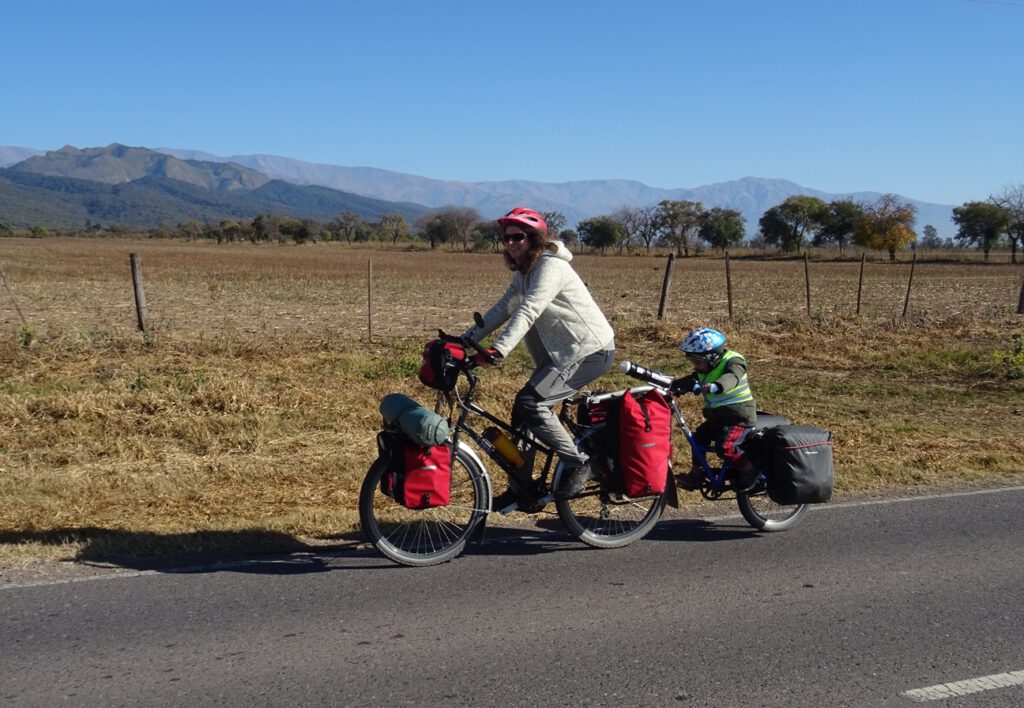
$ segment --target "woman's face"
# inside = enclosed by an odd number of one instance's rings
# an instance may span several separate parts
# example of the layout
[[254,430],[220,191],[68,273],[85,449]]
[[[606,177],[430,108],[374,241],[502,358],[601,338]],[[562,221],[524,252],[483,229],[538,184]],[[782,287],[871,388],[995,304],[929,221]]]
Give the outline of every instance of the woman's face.
[[523,260],[530,248],[530,241],[525,231],[519,227],[514,225],[510,225],[505,228],[503,237],[506,250],[511,258],[518,264],[522,264]]

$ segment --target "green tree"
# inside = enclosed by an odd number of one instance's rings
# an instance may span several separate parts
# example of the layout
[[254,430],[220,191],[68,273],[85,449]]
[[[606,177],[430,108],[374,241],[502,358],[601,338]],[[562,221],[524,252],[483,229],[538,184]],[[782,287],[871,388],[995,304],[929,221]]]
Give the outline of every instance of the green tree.
[[219,244],[225,241],[232,243],[240,239],[242,230],[241,225],[237,221],[225,219],[220,221],[216,228],[215,236]]
[[990,197],[990,201],[1005,210],[1010,218],[1006,231],[1011,247],[1011,263],[1017,263],[1016,257],[1018,246],[1024,246],[1024,184],[1007,186],[1002,193]]
[[701,202],[694,202],[682,200],[663,200],[657,205],[657,223],[660,233],[660,242],[676,249],[676,255],[683,257],[689,257],[691,248],[695,245],[701,217],[704,212],[704,208]]
[[286,217],[281,222],[279,226],[280,240],[282,241],[287,238],[290,238],[297,243],[303,243],[305,238],[305,228],[303,224],[300,220],[290,217]]
[[282,217],[276,214],[268,213],[266,214],[261,214],[254,218],[252,223],[251,238],[254,242],[269,242],[276,239],[280,240],[280,226],[282,221]]
[[991,248],[1006,231],[1010,224],[1011,220],[1010,214],[999,206],[990,202],[971,201],[953,209],[953,220],[959,228],[955,238],[964,243],[979,247],[983,250],[985,260],[988,261]]
[[885,194],[874,204],[863,207],[864,213],[854,226],[853,242],[862,247],[871,249],[888,250],[891,261],[895,261],[895,251],[914,242],[916,238],[913,228],[916,210],[913,205],[900,199],[896,194]]
[[449,224],[440,212],[430,212],[419,217],[416,222],[417,230],[430,245],[431,249],[435,249],[440,244],[448,243],[454,236]]
[[849,199],[834,200],[828,204],[822,215],[819,227],[812,240],[813,245],[823,245],[829,243],[837,244],[842,255],[846,246],[852,239],[855,225],[857,221],[863,214],[862,208],[855,202]]
[[759,221],[759,226],[765,242],[777,246],[787,252],[798,251],[804,246],[808,236],[816,233],[823,223],[828,207],[824,201],[816,197],[805,195],[795,195],[787,198],[782,204],[770,208],[764,213]]
[[190,241],[200,237],[203,231],[203,227],[202,224],[195,220],[188,220],[178,224],[177,229],[179,234],[186,239]]
[[461,244],[464,251],[468,251],[474,227],[483,219],[475,208],[467,207],[446,206],[428,215],[429,229],[433,237],[429,239],[433,249],[437,243]]
[[745,236],[744,219],[741,213],[736,210],[718,207],[714,207],[701,216],[698,232],[699,238],[707,243],[713,248],[723,250],[741,243]]
[[581,243],[594,249],[598,249],[604,252],[607,248],[616,246],[625,236],[625,231],[622,224],[608,216],[600,216],[577,223],[577,230]]
[[943,247],[944,241],[939,235],[937,229],[932,224],[928,224],[923,227],[922,232],[923,236],[920,242],[920,246],[926,249],[937,250]]
[[579,235],[575,230],[569,229],[563,229],[559,234],[559,239],[566,245],[570,247],[576,245],[579,241]]
[[494,251],[498,251],[503,244],[503,228],[494,220],[479,221],[474,228],[472,237],[474,244],[477,249],[481,249],[489,247]]

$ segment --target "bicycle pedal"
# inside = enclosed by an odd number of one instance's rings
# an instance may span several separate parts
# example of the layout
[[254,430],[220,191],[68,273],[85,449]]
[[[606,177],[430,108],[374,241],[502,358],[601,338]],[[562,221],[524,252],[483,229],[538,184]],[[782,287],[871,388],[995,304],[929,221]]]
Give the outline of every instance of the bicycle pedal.
[[506,516],[519,509],[519,505],[517,501],[512,503],[500,509],[493,510],[497,513],[503,516]]
[[537,499],[535,502],[536,505],[545,506],[551,502],[555,500],[555,495],[549,492],[549,493]]

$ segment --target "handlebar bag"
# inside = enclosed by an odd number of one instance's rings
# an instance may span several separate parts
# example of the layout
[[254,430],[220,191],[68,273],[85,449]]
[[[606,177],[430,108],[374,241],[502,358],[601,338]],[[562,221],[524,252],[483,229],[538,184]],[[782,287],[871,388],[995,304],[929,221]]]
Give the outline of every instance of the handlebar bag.
[[465,348],[459,344],[438,339],[433,339],[426,344],[423,351],[421,365],[418,375],[420,382],[431,388],[446,392],[451,390],[455,387],[458,376],[458,362],[466,358]]
[[447,444],[433,445],[419,445],[397,431],[382,431],[378,437],[378,444],[382,458],[387,461],[388,468],[381,480],[381,491],[407,508],[416,510],[449,505],[451,493],[451,449]]
[[632,498],[664,494],[667,486],[671,453],[671,410],[663,395],[656,389],[652,389],[637,397],[628,392],[613,401],[608,410],[608,440],[610,444],[609,456],[612,461],[615,481],[625,495]]
[[833,452],[833,438],[832,433],[813,426],[801,425],[780,425],[764,430],[762,443],[767,459],[765,472],[769,497],[778,504],[788,505],[827,502],[831,498],[834,481]]

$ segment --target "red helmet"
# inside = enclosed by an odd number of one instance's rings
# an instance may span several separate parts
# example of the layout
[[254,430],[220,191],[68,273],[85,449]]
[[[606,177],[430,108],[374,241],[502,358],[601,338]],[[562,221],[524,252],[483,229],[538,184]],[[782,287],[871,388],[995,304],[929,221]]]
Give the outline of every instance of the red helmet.
[[524,207],[516,207],[497,220],[499,225],[503,228],[509,225],[514,225],[534,229],[540,232],[542,235],[547,236],[548,230],[546,223],[538,212]]

